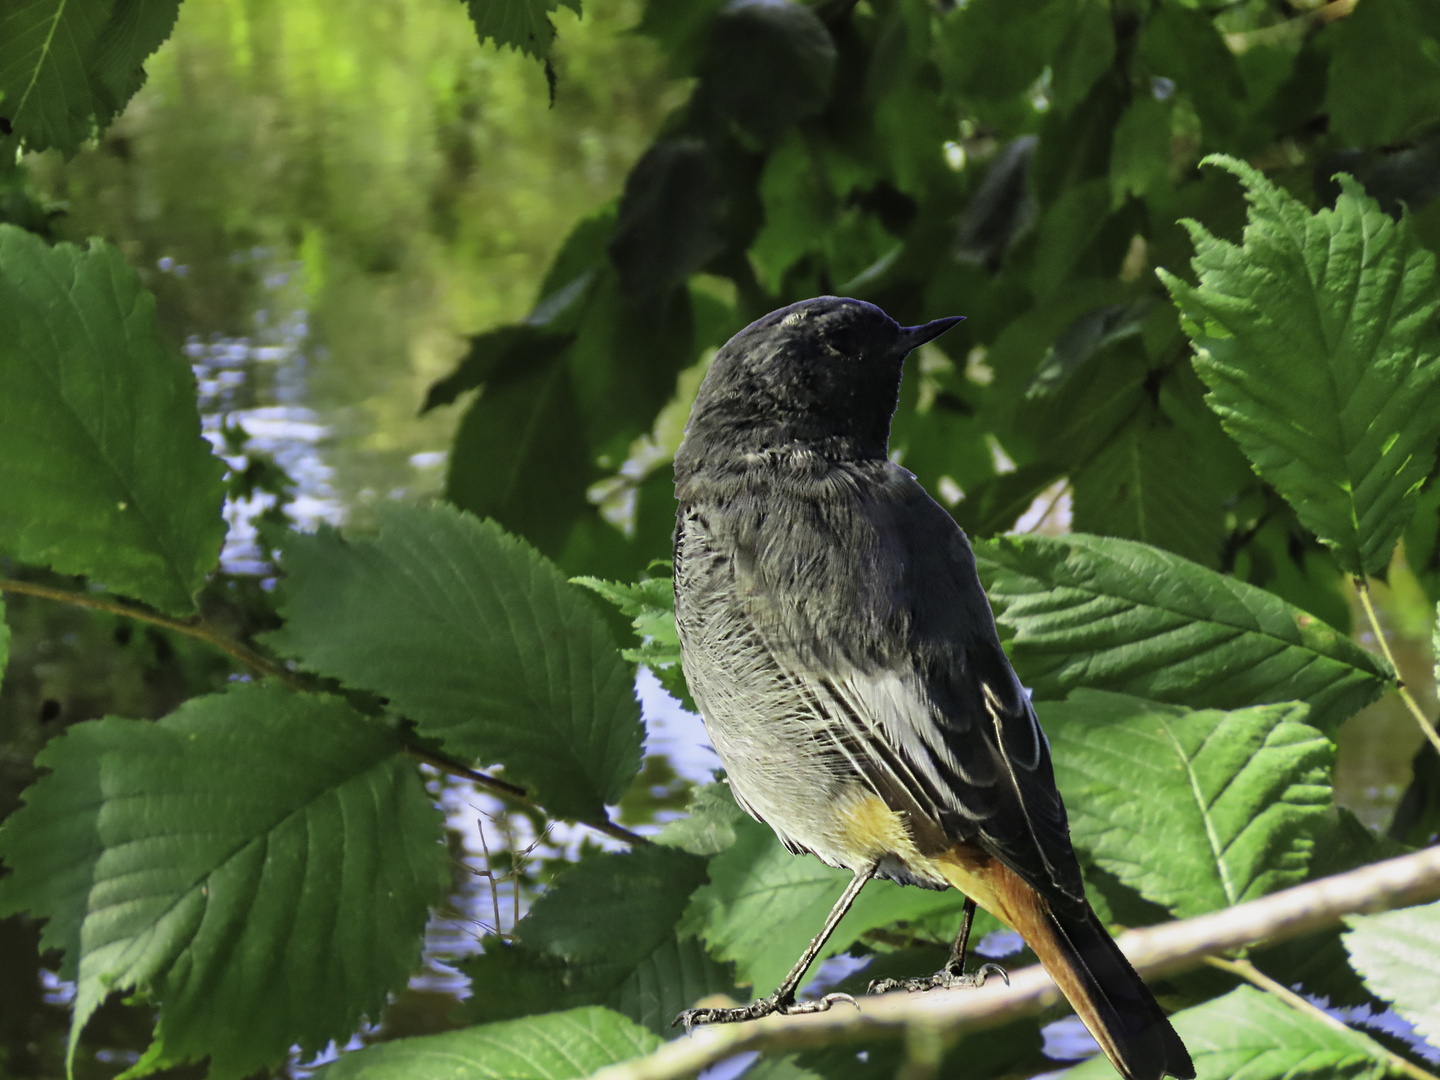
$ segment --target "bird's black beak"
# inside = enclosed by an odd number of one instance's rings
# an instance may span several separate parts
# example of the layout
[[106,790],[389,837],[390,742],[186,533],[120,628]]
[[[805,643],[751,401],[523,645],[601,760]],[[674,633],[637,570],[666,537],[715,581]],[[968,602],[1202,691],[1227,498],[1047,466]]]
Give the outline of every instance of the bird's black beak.
[[939,319],[920,325],[901,328],[899,337],[893,349],[894,356],[902,357],[919,346],[937,338],[963,319],[963,316],[953,316]]

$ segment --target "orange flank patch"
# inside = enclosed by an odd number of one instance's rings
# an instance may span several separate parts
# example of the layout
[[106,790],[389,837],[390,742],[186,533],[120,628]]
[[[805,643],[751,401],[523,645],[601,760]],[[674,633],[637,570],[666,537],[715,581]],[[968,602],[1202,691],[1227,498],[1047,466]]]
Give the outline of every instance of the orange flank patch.
[[1008,867],[978,847],[970,844],[959,844],[930,861],[936,872],[953,886],[975,900],[977,904],[1028,938],[1027,929],[1044,921],[1043,900]]
[[887,854],[894,854],[910,865],[924,862],[916,849],[902,814],[892,809],[879,796],[860,788],[855,796],[845,802],[838,810],[842,832],[848,844],[854,844],[857,864],[876,860]]

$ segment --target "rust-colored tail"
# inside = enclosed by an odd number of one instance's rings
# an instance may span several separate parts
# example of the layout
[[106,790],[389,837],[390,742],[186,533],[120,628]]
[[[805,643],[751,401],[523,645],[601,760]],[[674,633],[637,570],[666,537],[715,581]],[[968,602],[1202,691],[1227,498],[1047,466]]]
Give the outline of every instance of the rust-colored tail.
[[1129,1080],[1159,1080],[1167,1074],[1185,1080],[1196,1076],[1188,1051],[1148,989],[1088,905],[1080,912],[1056,912],[1042,896],[997,860],[958,850],[937,860],[947,880],[1010,925],[1025,939],[1118,1071]]

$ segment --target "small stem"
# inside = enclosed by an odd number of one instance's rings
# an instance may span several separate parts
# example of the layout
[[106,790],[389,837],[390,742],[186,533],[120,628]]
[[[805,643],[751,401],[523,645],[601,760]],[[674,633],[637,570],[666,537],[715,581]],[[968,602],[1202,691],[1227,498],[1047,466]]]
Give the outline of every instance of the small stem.
[[634,845],[648,845],[652,842],[645,836],[635,833],[613,821],[607,817],[598,822],[585,820],[578,822],[613,838],[628,842]]
[[1399,669],[1375,610],[1366,579],[1358,576],[1353,579],[1356,590],[1384,656],[1396,674],[1396,688],[1402,701],[1411,713],[1434,748],[1440,753],[1440,736],[1400,677]]
[[[301,674],[290,670],[210,626],[198,615],[183,620],[161,615],[141,608],[103,597],[13,579],[0,579],[0,591],[40,598],[106,612],[164,628],[207,643],[232,657],[262,677],[275,678],[291,689],[303,692],[311,689]],[[406,742],[406,751],[411,757],[447,774],[467,779],[503,797],[529,801],[524,787],[481,773],[439,752]],[[602,833],[633,844],[648,844],[649,840],[607,819],[597,822],[580,822]]]
[[297,674],[210,626],[198,615],[183,620],[165,616],[103,597],[90,595],[28,582],[0,578],[0,591],[33,596],[118,615],[165,628],[208,643],[235,659],[259,675],[278,679],[293,689],[304,689],[303,681]]
[[[1297,1010],[1333,1028],[1349,1034],[1358,1033],[1351,1027],[1265,974],[1246,959],[1230,960],[1212,956],[1204,958],[1206,964],[1238,976],[1259,988],[1278,997]],[[1391,1070],[1404,1074],[1416,1080],[1440,1080],[1432,1074],[1387,1049],[1380,1047],[1386,1057]]]
[[469,780],[498,795],[520,800],[527,800],[527,790],[523,787],[472,769],[462,763],[439,752],[407,743],[406,750],[409,756],[446,774]]

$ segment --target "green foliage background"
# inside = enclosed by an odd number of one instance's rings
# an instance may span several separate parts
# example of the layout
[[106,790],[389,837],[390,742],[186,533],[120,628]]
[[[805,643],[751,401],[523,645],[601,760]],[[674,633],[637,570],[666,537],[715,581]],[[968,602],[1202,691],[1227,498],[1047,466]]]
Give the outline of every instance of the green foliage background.
[[[1423,748],[1380,838],[1338,801],[1352,733],[1390,732],[1367,706],[1403,680],[1351,601],[1380,596],[1399,641],[1426,637],[1440,593],[1440,285],[1440,18],[1425,0],[1206,3],[1202,0],[671,0],[587,5],[549,0],[336,4],[39,0],[0,11],[0,636],[6,784],[0,787],[0,951],[75,984],[70,1018],[25,979],[0,988],[0,1074],[249,1076],[361,1036],[326,1072],[371,1075],[582,1076],[660,1045],[675,1012],[710,994],[767,993],[844,887],[845,874],[788,854],[716,784],[689,790],[652,754],[634,692],[637,663],[686,701],[664,565],[674,516],[669,464],[705,365],[729,335],[775,306],[826,292],[871,299],[905,324],[959,312],[968,320],[909,362],[891,448],[966,527],[1012,659],[1037,702],[1097,910],[1117,926],[1199,915],[1436,840],[1440,760]],[[1157,985],[1203,1076],[1381,1075],[1388,1050],[1422,1061],[1439,1030],[1425,975],[1440,966],[1440,915],[1433,904],[1374,917],[1251,957],[1266,974],[1351,1009],[1393,1009],[1418,1038],[1335,1029],[1214,971]],[[176,327],[242,328],[247,305],[280,289],[313,312],[341,364],[319,368],[364,438],[344,483],[358,509],[344,531],[288,528],[289,477],[254,453],[240,466],[204,439]],[[621,849],[576,842],[526,878],[518,843],[475,872],[509,866],[530,909],[460,965],[473,990],[460,1009],[398,1024],[430,912],[453,890],[441,777],[475,775],[538,833],[580,824]],[[857,980],[932,970],[961,914],[956,894],[870,886],[827,948],[870,960]],[[971,1076],[1030,1075],[1053,1068],[1030,1021],[966,1038],[942,1067]],[[258,490],[279,499],[260,534],[279,587],[220,568],[225,506]],[[863,1057],[822,1050],[756,1067],[837,1079],[896,1071],[895,1047]],[[447,444],[436,502],[373,495],[408,454]],[[50,710],[54,641],[67,641],[68,712]],[[263,294],[242,251],[300,271]],[[192,277],[154,271],[161,255],[202,268]]]

